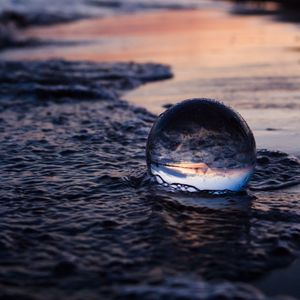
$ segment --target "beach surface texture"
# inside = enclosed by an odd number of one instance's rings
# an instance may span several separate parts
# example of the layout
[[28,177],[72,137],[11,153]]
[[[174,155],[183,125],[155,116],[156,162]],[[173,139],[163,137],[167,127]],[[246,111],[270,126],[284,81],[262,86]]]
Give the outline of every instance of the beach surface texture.
[[[107,1],[103,4],[81,1],[73,6],[66,0],[39,7],[41,1],[30,0],[26,6],[5,1],[0,6],[0,150],[1,156],[0,207],[0,299],[44,300],[61,299],[167,300],[192,299],[288,299],[284,296],[300,298],[300,291],[297,283],[300,245],[300,144],[299,53],[300,31],[294,24],[277,22],[268,16],[243,16],[230,13],[228,4],[213,4],[209,1],[184,1],[179,5],[171,1]],[[147,173],[145,150],[148,134],[157,114],[178,101],[194,97],[216,98],[240,111],[253,130],[258,145],[256,170],[246,192],[238,195],[200,196],[172,192],[154,183]]]

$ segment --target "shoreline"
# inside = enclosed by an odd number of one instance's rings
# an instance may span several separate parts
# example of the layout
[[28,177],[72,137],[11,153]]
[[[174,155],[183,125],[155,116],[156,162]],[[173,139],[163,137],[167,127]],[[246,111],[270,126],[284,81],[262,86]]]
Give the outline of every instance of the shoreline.
[[[53,40],[75,40],[80,43],[73,47],[49,46],[24,49],[12,49],[0,53],[0,59],[27,60],[59,58],[78,60],[88,60],[92,62],[102,61],[111,62],[116,60],[123,61],[128,61],[135,59],[138,63],[150,60],[170,65],[174,68],[175,79],[165,81],[159,81],[139,88],[122,96],[131,104],[138,106],[131,111],[126,112],[120,101],[112,127],[108,120],[109,116],[105,116],[105,108],[108,113],[114,112],[113,104],[97,103],[94,109],[88,107],[87,103],[65,103],[62,117],[51,120],[51,107],[44,117],[50,119],[51,126],[65,127],[68,134],[65,141],[73,143],[78,147],[78,153],[71,148],[60,154],[66,163],[70,163],[68,157],[74,158],[74,176],[76,185],[83,189],[80,181],[84,177],[91,190],[78,191],[83,195],[82,203],[89,196],[94,201],[94,189],[100,194],[99,199],[108,197],[116,184],[118,201],[123,201],[122,214],[124,209],[132,200],[136,201],[129,211],[129,224],[111,209],[116,205],[113,201],[107,209],[107,221],[104,225],[100,224],[109,234],[115,230],[122,232],[123,228],[128,226],[128,235],[132,235],[132,226],[139,228],[142,219],[143,224],[149,222],[147,214],[144,218],[144,210],[151,217],[155,216],[159,222],[153,225],[155,230],[160,230],[163,222],[165,231],[175,236],[168,241],[183,258],[181,250],[192,240],[191,249],[191,262],[194,258],[194,243],[202,243],[197,239],[193,240],[193,236],[199,234],[198,230],[202,227],[202,237],[209,237],[214,242],[220,243],[219,248],[223,242],[228,243],[226,248],[227,254],[231,254],[231,247],[237,245],[241,253],[235,258],[239,259],[244,251],[249,249],[243,248],[248,242],[248,234],[256,242],[257,235],[249,230],[251,226],[259,232],[259,242],[263,245],[276,234],[276,230],[271,235],[264,233],[272,229],[274,224],[268,224],[272,218],[276,218],[281,194],[286,206],[282,208],[282,224],[289,216],[285,211],[290,208],[290,201],[296,201],[300,190],[299,186],[276,193],[260,192],[258,203],[252,203],[253,207],[246,211],[246,216],[240,212],[235,217],[242,220],[241,224],[235,224],[234,231],[239,237],[236,242],[232,236],[232,230],[227,231],[224,241],[216,235],[216,242],[212,237],[219,230],[215,227],[216,223],[208,215],[207,223],[210,230],[206,233],[207,228],[197,213],[181,228],[181,220],[176,219],[177,215],[174,207],[169,211],[162,205],[159,210],[147,202],[146,207],[141,210],[143,216],[138,215],[138,219],[130,223],[137,210],[143,201],[133,198],[136,193],[136,188],[131,191],[122,200],[123,192],[121,188],[124,183],[125,170],[127,166],[125,149],[129,149],[129,156],[136,159],[132,167],[139,166],[144,159],[137,150],[143,147],[145,140],[144,122],[149,126],[152,121],[153,117],[142,112],[139,107],[143,107],[154,113],[160,113],[162,105],[173,103],[183,98],[202,97],[218,98],[234,108],[244,116],[255,134],[260,147],[265,146],[271,150],[281,150],[300,157],[299,141],[300,111],[299,100],[296,96],[300,89],[297,85],[300,80],[299,67],[294,63],[299,60],[296,52],[287,50],[297,46],[299,42],[295,37],[297,31],[293,26],[273,23],[262,17],[234,17],[220,11],[196,11],[161,12],[149,13],[145,15],[135,15],[104,19],[90,19],[68,24],[56,25],[43,28],[32,28],[26,31],[27,37],[40,39],[46,36]],[[84,73],[75,63],[70,68],[73,75],[80,70],[80,77],[83,87],[88,86],[86,93],[89,98],[89,88],[93,91],[94,85],[87,85],[86,72],[91,76],[90,81],[95,80],[92,63]],[[112,142],[119,146],[119,151],[110,146],[109,139],[105,140],[106,146],[101,148],[102,137],[98,135],[97,130],[102,130],[103,122],[108,133],[112,129]],[[44,155],[44,145],[54,143],[55,140],[43,141],[43,137],[32,145],[34,155]],[[280,253],[285,250],[289,252],[285,259],[294,251],[293,247],[282,250],[281,244],[274,244],[262,254],[280,264],[268,251],[274,248]],[[120,265],[123,266],[123,258],[128,263],[123,244],[119,246],[113,238],[112,243],[116,246],[115,261],[122,257]],[[78,161],[76,156],[84,150],[98,163],[94,164],[90,161]],[[51,174],[51,167],[50,172],[46,174],[48,180],[59,186],[59,172]],[[274,42],[274,36],[269,36],[274,29],[274,25],[282,33],[287,33]],[[90,182],[86,176],[86,170],[82,171],[84,163],[89,164],[95,174],[88,174],[92,178]],[[228,220],[226,215],[216,213],[216,220],[220,217],[220,236],[224,231],[222,222]],[[217,259],[221,260],[220,269],[216,268],[222,275],[222,267],[227,267],[222,255],[215,249]],[[146,230],[141,234],[141,244],[145,243],[144,236],[148,234],[150,239],[156,240],[156,235]],[[283,239],[286,233],[293,242],[293,232],[289,231],[283,226],[281,234],[278,239]],[[273,214],[265,216],[264,197],[268,200]],[[72,94],[68,89],[60,89],[58,81],[58,95]],[[253,250],[258,250],[258,254],[252,253],[256,259],[261,259],[260,263],[266,263],[259,254],[260,249],[253,246]],[[93,213],[94,206],[84,206],[88,217]],[[74,276],[77,267],[74,262],[70,262],[71,266],[69,272]],[[104,195],[97,190],[99,184],[98,177],[102,179]],[[122,129],[130,135],[127,141],[122,141]],[[98,227],[99,212],[104,208],[100,206],[94,217]],[[135,257],[136,251],[135,247],[136,241],[134,236],[133,242],[131,255]],[[186,212],[180,208],[180,213],[185,213],[187,221],[192,214],[191,210]],[[31,117],[40,120],[41,111],[37,110]],[[79,119],[73,117],[77,114],[85,118],[82,124],[76,123]],[[251,95],[252,92],[256,99],[263,99],[253,105]],[[134,113],[138,113],[142,116],[140,120],[134,120]],[[103,161],[103,156],[111,160],[107,167]],[[254,277],[257,271],[255,265],[250,263]],[[266,26],[263,35],[257,33],[262,26]],[[189,236],[184,235],[189,225],[192,229]],[[81,94],[81,87],[76,87],[74,94]],[[118,68],[112,72],[111,77],[118,76]],[[211,245],[203,245],[204,252],[209,250]],[[67,82],[71,87],[76,86],[76,82]],[[137,187],[142,196],[144,187]],[[106,181],[109,181],[109,189],[105,190]],[[279,93],[278,99],[273,97],[274,92]],[[280,96],[286,100],[285,104],[280,102]],[[123,238],[124,243],[129,242],[125,234]],[[247,263],[243,262],[245,270],[242,272],[247,272]],[[176,248],[175,242],[184,243]],[[285,73],[281,75],[282,69],[282,64],[286,64],[283,69]],[[47,85],[42,94],[47,95]],[[64,170],[64,175],[69,179],[69,174]],[[138,295],[140,286],[137,286],[135,291]],[[97,148],[93,149],[94,142],[98,143]],[[294,217],[296,222],[298,217],[297,210]],[[54,113],[59,113],[59,108],[55,108]],[[255,227],[257,222],[261,222],[260,227]],[[69,200],[73,200],[75,196],[71,194]],[[96,112],[101,110],[100,119]],[[43,71],[40,79],[44,82]],[[115,162],[119,162],[123,166],[120,172],[120,165]],[[227,35],[234,30],[235,35]],[[77,133],[72,133],[74,125]],[[153,253],[153,263],[157,258]],[[192,281],[183,284],[196,284]],[[74,207],[75,214],[77,207],[75,202]],[[99,247],[95,247],[98,256]],[[174,266],[174,261],[170,260],[170,264]],[[295,233],[298,227],[294,224]],[[163,289],[169,286],[162,284]],[[180,50],[172,52],[172,48]],[[243,59],[245,53],[248,60]],[[91,114],[93,122],[88,118]],[[135,142],[139,146],[134,149]],[[128,74],[129,79],[135,78]],[[291,225],[288,220],[286,227]],[[106,172],[106,166],[111,173]],[[229,221],[227,226],[233,226]],[[104,265],[106,270],[110,265]],[[159,238],[166,238],[164,234]],[[107,245],[103,243],[105,251]],[[97,93],[94,98],[100,97]],[[211,272],[208,266],[206,271]],[[156,269],[153,276],[156,278]],[[60,72],[64,75],[62,67]],[[73,81],[78,79],[75,75]],[[98,171],[99,165],[103,167]],[[275,269],[274,273],[281,271]],[[286,53],[287,57],[281,58]],[[131,86],[135,84],[133,79]],[[58,268],[58,272],[64,273]],[[73,118],[68,125],[69,119]],[[111,152],[115,155],[110,157]],[[112,217],[117,220],[111,221]],[[174,249],[170,248],[171,254]],[[81,44],[91,41],[85,45]],[[88,114],[84,115],[86,109]],[[258,50],[262,47],[263,51]],[[94,226],[89,224],[90,228]]]
[[[171,80],[148,84],[123,96],[131,103],[145,108],[157,114],[165,110],[162,106],[190,98],[213,98],[224,102],[240,112],[253,129],[258,141],[258,147],[284,151],[300,158],[299,142],[300,138],[300,102],[297,95],[300,91],[300,74],[298,64],[298,52],[294,50],[300,46],[300,34],[297,26],[278,22],[264,16],[234,16],[223,10],[183,10],[140,13],[128,16],[110,17],[103,19],[89,19],[41,28],[32,28],[24,32],[28,39],[41,39],[46,36],[49,40],[76,42],[73,46],[53,46],[4,51],[0,55],[1,59],[38,59],[61,58],[72,60],[86,60],[98,62],[130,61],[143,62],[151,61],[171,65],[175,77]],[[260,111],[264,111],[262,119]]]

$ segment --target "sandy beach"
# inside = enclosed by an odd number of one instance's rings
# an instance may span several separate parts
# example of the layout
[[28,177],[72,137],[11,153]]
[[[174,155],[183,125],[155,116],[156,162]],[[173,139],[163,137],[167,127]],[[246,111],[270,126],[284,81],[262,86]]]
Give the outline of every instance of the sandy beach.
[[[79,6],[71,9],[67,0],[59,15],[60,3],[55,1],[55,10],[49,12],[49,2],[44,13],[50,18],[44,23],[34,14],[33,23],[16,32],[24,43],[3,47],[0,53],[0,147],[1,159],[0,203],[0,299],[53,300],[59,299],[166,300],[258,299],[267,300],[290,297],[300,298],[298,286],[300,229],[300,95],[300,24],[278,21],[270,11],[265,14],[236,14],[229,3],[206,5],[192,9],[172,3],[163,8],[158,1],[151,10],[141,4],[133,6],[116,1],[103,2],[99,12],[81,5],[90,5],[82,0]],[[242,115],[252,129],[257,145],[257,165],[247,190],[237,194],[222,195],[177,193],[155,183],[147,171],[145,149],[149,132],[158,115],[173,104],[188,98],[213,98],[224,102]],[[21,14],[11,15],[20,22],[29,21]],[[32,8],[40,7],[32,0]],[[272,2],[267,8],[276,9]]]

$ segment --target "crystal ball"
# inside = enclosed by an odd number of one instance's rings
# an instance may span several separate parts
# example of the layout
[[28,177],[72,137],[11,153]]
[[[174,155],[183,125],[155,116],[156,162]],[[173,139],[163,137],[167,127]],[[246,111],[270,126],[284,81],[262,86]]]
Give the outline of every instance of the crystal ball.
[[149,173],[155,177],[158,183],[172,187],[178,190],[193,192],[201,191],[216,192],[240,191],[246,187],[254,171],[256,160],[256,147],[253,133],[243,118],[232,109],[217,101],[208,99],[189,99],[173,106],[160,115],[152,127],[148,138],[146,150],[147,164]]

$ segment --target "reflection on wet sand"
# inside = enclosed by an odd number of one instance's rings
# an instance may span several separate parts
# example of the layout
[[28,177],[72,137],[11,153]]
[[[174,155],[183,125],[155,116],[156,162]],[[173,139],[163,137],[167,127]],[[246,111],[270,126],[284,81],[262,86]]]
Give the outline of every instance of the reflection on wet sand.
[[[223,10],[196,10],[194,11],[183,11],[161,12],[78,21],[73,23],[42,28],[32,28],[25,33],[32,38],[80,41],[76,46],[69,47],[63,46],[39,47],[6,52],[2,52],[1,57],[8,59],[43,59],[59,57],[74,60],[111,61],[153,61],[170,64],[175,76],[173,80],[151,84],[129,93],[126,99],[155,113],[159,113],[164,110],[163,105],[180,101],[187,98],[202,97],[219,99],[232,106],[242,113],[257,137],[258,147],[266,147],[300,155],[298,147],[300,138],[300,107],[298,98],[300,90],[299,53],[294,50],[300,47],[300,31],[295,25],[274,22],[271,17],[231,15]],[[276,127],[276,131],[266,130]]]

